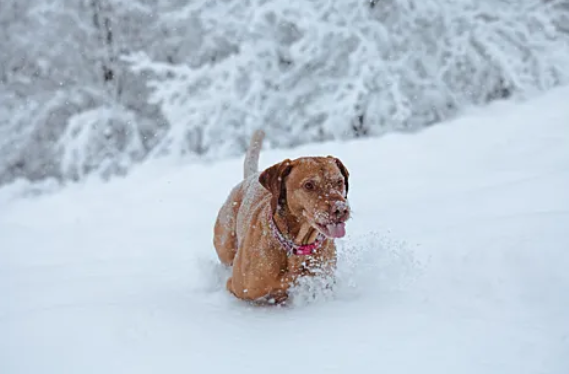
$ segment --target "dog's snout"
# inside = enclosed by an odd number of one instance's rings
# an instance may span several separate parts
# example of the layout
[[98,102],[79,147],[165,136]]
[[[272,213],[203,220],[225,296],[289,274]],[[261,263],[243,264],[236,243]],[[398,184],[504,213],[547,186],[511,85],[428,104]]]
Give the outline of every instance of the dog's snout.
[[348,205],[344,202],[339,201],[335,203],[331,204],[331,208],[330,212],[331,214],[335,219],[342,220],[346,219],[349,214],[349,209]]

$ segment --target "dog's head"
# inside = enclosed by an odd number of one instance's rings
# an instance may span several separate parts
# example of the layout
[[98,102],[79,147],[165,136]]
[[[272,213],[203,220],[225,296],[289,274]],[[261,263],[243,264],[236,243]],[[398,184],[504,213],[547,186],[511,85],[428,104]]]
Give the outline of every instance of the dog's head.
[[281,209],[287,210],[299,220],[304,219],[312,226],[326,236],[332,238],[339,238],[345,236],[345,222],[350,218],[350,208],[347,200],[349,172],[342,162],[337,158],[330,156],[326,157],[306,157],[293,160],[287,159],[266,169],[260,174],[259,181],[272,195],[271,204],[274,213]]

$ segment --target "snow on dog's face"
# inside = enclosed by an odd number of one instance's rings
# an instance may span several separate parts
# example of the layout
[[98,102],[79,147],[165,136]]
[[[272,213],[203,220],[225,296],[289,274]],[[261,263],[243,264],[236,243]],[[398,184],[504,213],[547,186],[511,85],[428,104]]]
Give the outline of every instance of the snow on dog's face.
[[272,199],[271,203],[274,213],[279,209],[286,209],[299,219],[305,219],[316,229],[329,238],[342,238],[345,234],[345,222],[350,218],[350,210],[347,198],[349,172],[340,160],[331,156],[326,157],[304,157],[292,161],[288,159],[265,170],[261,175],[259,179],[262,185],[272,193]]

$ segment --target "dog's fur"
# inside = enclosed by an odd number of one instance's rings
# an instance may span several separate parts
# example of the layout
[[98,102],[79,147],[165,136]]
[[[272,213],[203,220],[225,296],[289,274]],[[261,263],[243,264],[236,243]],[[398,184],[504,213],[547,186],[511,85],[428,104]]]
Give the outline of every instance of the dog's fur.
[[[287,299],[289,288],[300,275],[313,275],[319,271],[332,276],[336,265],[336,248],[331,234],[325,224],[344,224],[350,214],[347,198],[349,172],[341,161],[334,157],[304,157],[293,160],[287,159],[268,168],[259,174],[257,165],[264,135],[260,129],[253,134],[244,165],[244,180],[234,187],[218,214],[214,229],[214,244],[220,261],[227,266],[233,266],[232,275],[227,282],[227,289],[238,298],[252,301],[273,300],[279,303]],[[297,244],[312,243],[320,232],[327,236],[320,248],[315,254],[307,256],[288,256],[285,250],[272,233],[269,224],[272,216],[279,231]]]

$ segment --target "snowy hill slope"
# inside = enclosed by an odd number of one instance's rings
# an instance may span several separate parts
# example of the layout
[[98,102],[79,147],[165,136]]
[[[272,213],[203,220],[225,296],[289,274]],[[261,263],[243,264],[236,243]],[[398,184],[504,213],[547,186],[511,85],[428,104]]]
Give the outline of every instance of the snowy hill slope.
[[380,139],[309,146],[290,151],[266,152],[261,155],[262,168],[285,157],[313,154],[333,154],[342,158],[352,173],[350,199],[355,213],[345,240],[340,241],[339,288],[334,296],[319,292],[317,300],[310,300],[305,288],[298,289],[293,307],[276,309],[251,307],[230,297],[223,289],[225,274],[217,263],[211,242],[212,227],[217,210],[232,185],[241,178],[241,159],[206,165],[146,165],[127,178],[106,184],[91,181],[50,196],[7,201],[8,189],[0,190],[0,372],[4,374],[29,373],[321,373],[530,373],[565,374],[569,372],[569,124],[568,87],[523,104],[502,103],[415,135],[389,135]]

